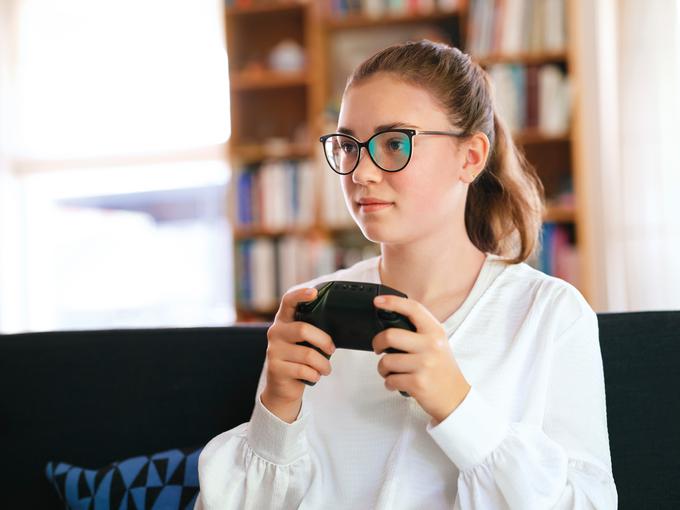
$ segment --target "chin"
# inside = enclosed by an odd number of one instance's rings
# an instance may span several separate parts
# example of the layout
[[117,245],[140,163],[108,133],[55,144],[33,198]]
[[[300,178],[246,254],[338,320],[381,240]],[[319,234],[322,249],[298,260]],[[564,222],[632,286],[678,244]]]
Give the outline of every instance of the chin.
[[369,224],[357,222],[362,233],[366,239],[372,242],[382,244],[399,244],[408,241],[398,227],[389,228],[387,225]]

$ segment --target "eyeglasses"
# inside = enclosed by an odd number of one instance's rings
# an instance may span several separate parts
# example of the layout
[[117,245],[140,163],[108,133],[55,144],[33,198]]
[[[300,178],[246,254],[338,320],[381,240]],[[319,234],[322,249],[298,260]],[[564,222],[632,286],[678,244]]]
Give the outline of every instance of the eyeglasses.
[[373,163],[383,171],[392,172],[397,172],[405,168],[411,159],[413,148],[413,137],[417,135],[440,135],[458,137],[466,137],[465,133],[459,133],[444,131],[423,131],[405,128],[399,128],[375,133],[366,142],[362,142],[350,135],[338,133],[328,134],[320,137],[326,159],[332,170],[338,174],[345,175],[352,173],[359,164],[361,148],[365,147]]

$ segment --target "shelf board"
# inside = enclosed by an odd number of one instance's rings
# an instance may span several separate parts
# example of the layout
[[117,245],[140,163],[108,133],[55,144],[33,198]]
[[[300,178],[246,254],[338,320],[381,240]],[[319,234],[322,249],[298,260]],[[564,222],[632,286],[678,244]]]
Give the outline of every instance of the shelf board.
[[513,134],[513,139],[517,145],[523,145],[549,143],[565,143],[569,142],[571,138],[569,133],[559,134],[546,134],[537,129],[526,129]]
[[566,51],[544,51],[546,52],[530,53],[504,54],[494,54],[476,57],[472,56],[473,60],[477,61],[480,65],[485,66],[502,63],[533,64],[542,64],[564,62],[568,60]]
[[301,159],[311,157],[312,153],[311,148],[306,145],[301,145],[291,144],[279,147],[275,146],[269,147],[264,144],[241,144],[243,145],[231,146],[229,149],[229,156],[236,158],[245,163],[262,161],[268,159]]
[[263,316],[274,316],[278,310],[278,303],[271,308],[261,309],[256,309],[245,307],[241,304],[237,304],[236,307],[237,314],[238,316],[247,320],[250,322],[263,322],[262,319]]
[[546,214],[544,218],[544,222],[571,223],[575,223],[575,210],[572,206],[556,205],[548,205]]
[[227,7],[224,13],[228,16],[245,16],[253,14],[276,13],[285,11],[298,10],[302,9],[306,7],[306,3],[295,1],[285,1],[271,2],[260,3],[255,3],[249,6],[237,6]]
[[310,80],[309,75],[306,71],[290,73],[285,73],[270,70],[258,72],[236,72],[230,79],[230,85],[233,90],[237,91],[246,90],[269,89],[279,88],[302,87],[309,85]]
[[233,230],[233,237],[236,239],[245,239],[257,237],[268,237],[293,235],[298,236],[302,236],[309,235],[319,231],[316,227],[311,226],[309,227],[291,227],[279,229],[275,229],[256,227],[252,228],[244,227],[238,227]]
[[312,225],[305,227],[291,227],[279,229],[274,229],[258,227],[249,228],[247,227],[236,227],[233,231],[233,237],[237,240],[258,237],[271,237],[292,235],[299,236],[327,235],[328,234],[335,235],[358,229],[355,223],[344,225],[332,225],[316,226]]
[[377,27],[403,24],[414,24],[419,23],[434,22],[451,18],[460,14],[459,10],[452,11],[436,11],[425,14],[386,14],[374,17],[363,14],[348,14],[344,16],[339,16],[335,18],[326,18],[324,21],[324,28],[330,31],[334,31],[346,29]]

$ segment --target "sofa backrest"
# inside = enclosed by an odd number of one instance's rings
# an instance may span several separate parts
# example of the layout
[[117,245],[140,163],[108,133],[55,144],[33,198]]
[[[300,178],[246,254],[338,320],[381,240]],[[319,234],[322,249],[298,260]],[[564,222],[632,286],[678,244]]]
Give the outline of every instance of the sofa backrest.
[[3,454],[0,464],[0,508],[63,508],[45,476],[45,464],[52,460],[89,468],[100,468],[115,460],[182,447],[201,447],[218,434],[250,419],[256,388],[266,351],[266,325],[200,328],[62,332],[37,333],[0,336],[0,443]]
[[[249,420],[266,348],[266,324],[213,328],[56,332],[0,336],[0,440],[3,456],[0,466],[0,500],[5,508],[63,508],[45,479],[44,468],[49,459],[97,469],[115,460],[181,447],[201,447],[217,434]],[[619,494],[620,508],[680,508],[680,418],[680,311],[598,314],[607,398],[608,423],[614,476]]]
[[598,315],[600,342],[603,359],[607,404],[608,427],[613,470],[619,496],[619,509],[680,509],[680,395],[680,311],[608,313]]

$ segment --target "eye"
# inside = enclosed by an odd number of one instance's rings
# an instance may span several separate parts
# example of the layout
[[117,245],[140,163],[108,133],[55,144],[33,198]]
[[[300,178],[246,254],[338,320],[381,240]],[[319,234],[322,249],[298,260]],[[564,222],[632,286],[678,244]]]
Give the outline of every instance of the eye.
[[389,149],[394,152],[404,151],[404,141],[400,139],[394,138],[389,140],[388,140],[387,144],[388,148]]
[[341,150],[347,154],[351,154],[356,149],[356,145],[352,143],[346,142],[345,143],[341,143]]

